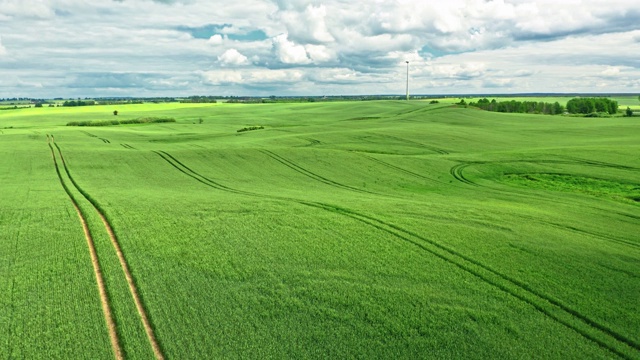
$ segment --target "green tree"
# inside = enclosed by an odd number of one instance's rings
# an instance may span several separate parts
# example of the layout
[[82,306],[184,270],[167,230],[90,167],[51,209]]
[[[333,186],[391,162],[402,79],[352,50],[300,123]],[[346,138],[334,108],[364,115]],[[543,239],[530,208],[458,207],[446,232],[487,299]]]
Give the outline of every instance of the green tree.
[[627,107],[626,112],[626,116],[630,117],[633,116],[633,111],[629,108],[631,107]]
[[116,110],[114,110],[113,113],[114,116],[117,116],[118,115],[118,111]]

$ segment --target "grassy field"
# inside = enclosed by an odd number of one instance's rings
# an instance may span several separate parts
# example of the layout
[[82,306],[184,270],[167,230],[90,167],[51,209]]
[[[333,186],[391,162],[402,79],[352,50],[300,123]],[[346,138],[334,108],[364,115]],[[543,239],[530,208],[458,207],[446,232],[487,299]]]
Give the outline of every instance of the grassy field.
[[[418,100],[295,104],[157,104],[28,109],[0,112],[0,185],[4,191],[0,203],[0,358],[154,358],[188,359],[211,358],[474,358],[640,358],[640,124],[637,118],[591,118],[493,113]],[[67,127],[69,121],[113,121],[115,109],[119,120],[153,117],[176,118],[176,123],[123,125],[108,127]],[[90,247],[94,247],[97,261],[92,263]],[[90,237],[82,229],[85,221]]]

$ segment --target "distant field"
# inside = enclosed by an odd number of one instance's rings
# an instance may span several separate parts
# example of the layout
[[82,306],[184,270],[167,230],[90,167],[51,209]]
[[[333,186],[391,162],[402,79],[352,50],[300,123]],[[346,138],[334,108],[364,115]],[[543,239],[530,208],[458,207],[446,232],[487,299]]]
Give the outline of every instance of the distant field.
[[[380,358],[384,359],[465,358],[639,359],[640,351],[640,118],[591,118],[495,113],[452,107],[444,99],[438,105],[423,101],[383,101],[289,104],[156,104],[27,109],[0,112],[0,187],[0,358],[44,358],[143,359],[163,356],[170,359],[237,358]],[[67,127],[69,121],[113,121],[116,109],[120,120],[148,117],[176,118],[176,123],[122,125],[110,127]]]

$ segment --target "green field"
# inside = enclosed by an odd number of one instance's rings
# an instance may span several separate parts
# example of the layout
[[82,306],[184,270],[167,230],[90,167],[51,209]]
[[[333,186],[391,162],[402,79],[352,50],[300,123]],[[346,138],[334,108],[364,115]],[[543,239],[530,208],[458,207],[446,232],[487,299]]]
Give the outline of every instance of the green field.
[[[0,112],[0,359],[113,358],[118,350],[125,359],[153,359],[152,337],[158,342],[158,355],[169,359],[356,358],[403,359],[434,358],[640,359],[640,118],[593,118],[493,113],[418,100],[292,104],[157,104],[28,109]],[[176,118],[175,123],[85,127],[64,126],[70,121],[113,121],[116,109],[118,121],[148,117]],[[106,293],[102,303],[98,283],[101,275]],[[91,261],[90,247],[94,246],[98,264]],[[80,214],[92,237],[84,235]],[[112,321],[116,346],[107,329]],[[142,317],[147,316],[150,328],[146,331]]]

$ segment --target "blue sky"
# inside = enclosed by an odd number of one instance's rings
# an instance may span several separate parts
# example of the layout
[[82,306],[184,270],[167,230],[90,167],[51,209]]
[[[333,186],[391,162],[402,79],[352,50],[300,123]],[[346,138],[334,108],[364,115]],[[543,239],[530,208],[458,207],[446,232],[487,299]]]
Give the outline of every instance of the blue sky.
[[621,92],[640,93],[640,6],[634,1],[624,0],[537,0],[476,0],[420,1],[398,0],[352,1],[249,0],[233,2],[190,0],[2,0],[0,7],[0,97],[156,96],[217,95],[298,95],[403,94],[406,72],[405,61],[410,61],[411,93],[418,94],[565,92]]

